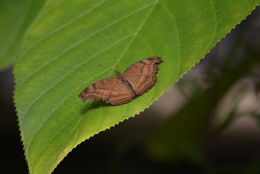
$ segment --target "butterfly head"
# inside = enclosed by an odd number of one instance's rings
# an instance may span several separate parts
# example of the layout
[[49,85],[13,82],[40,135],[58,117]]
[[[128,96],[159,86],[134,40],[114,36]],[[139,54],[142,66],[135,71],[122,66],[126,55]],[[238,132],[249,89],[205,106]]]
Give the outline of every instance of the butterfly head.
[[83,90],[79,95],[80,98],[85,102],[87,98],[85,92]]
[[160,58],[162,57],[158,57],[154,56],[155,57],[151,57],[146,60],[148,60],[153,62],[154,63],[159,64],[163,62],[164,61]]
[[85,97],[83,92],[82,91],[79,95],[79,96],[84,102],[86,99],[86,97]]

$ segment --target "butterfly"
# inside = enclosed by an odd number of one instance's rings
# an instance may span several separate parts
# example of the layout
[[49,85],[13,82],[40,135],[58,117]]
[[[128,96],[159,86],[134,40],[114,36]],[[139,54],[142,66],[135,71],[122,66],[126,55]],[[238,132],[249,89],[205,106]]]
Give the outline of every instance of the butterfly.
[[154,86],[156,82],[157,78],[156,79],[156,74],[158,70],[158,65],[163,62],[160,57],[149,57],[151,58],[146,58],[137,62],[133,64],[124,71],[124,73],[116,72],[116,77],[111,77],[102,79],[95,82],[86,87],[78,96],[84,101],[88,99],[100,100],[106,102],[107,104],[118,105],[130,102],[136,97],[144,93]]

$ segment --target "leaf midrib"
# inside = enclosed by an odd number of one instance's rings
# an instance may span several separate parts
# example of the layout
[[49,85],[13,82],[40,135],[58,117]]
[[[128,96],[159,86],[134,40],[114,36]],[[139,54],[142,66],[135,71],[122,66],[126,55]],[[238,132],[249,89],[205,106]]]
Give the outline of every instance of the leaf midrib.
[[[107,25],[96,32],[93,33],[89,35],[85,38],[74,44],[66,49],[66,51],[64,51],[59,54],[49,61],[42,67],[36,72],[32,73],[33,74],[29,77],[31,78],[37,74],[46,67],[54,61],[70,50],[75,47],[79,44],[85,41],[85,40],[90,38],[108,28],[112,26],[138,12],[147,8],[153,4],[154,3],[146,5],[145,6],[140,8],[129,14],[125,16],[124,16],[118,20],[117,20],[112,23],[108,25]],[[32,102],[31,106],[29,106],[27,111],[22,111],[26,113],[21,114],[20,122],[23,123],[23,120],[26,119],[22,117],[26,115],[27,115],[29,111],[33,104],[37,102],[42,95],[41,93],[39,96],[40,97],[35,98]],[[29,79],[24,82],[24,83],[20,85],[20,87],[15,90],[18,91],[20,90],[22,86],[26,84],[25,82],[29,80]],[[47,91],[48,93],[48,90]]]
[[[152,13],[157,4],[158,4],[159,0],[156,1],[150,4],[143,7],[141,8],[146,8],[147,6],[147,9],[150,5],[154,5],[153,6],[146,16],[143,21],[140,25],[140,26],[135,33],[135,34],[133,38],[126,47],[120,56],[117,60],[119,60],[115,63],[117,64],[113,67],[114,72],[116,68],[116,67],[120,62],[122,58],[125,54],[136,38],[138,34],[141,30],[143,26],[149,17]],[[36,133],[28,147],[29,148],[28,151],[28,155],[30,152],[31,143],[33,142],[34,137],[36,137],[36,136],[41,129],[47,121],[45,121],[43,125],[41,127]],[[41,154],[45,151],[43,150],[39,155],[37,159],[35,161],[35,165],[41,156]],[[47,117],[49,118],[57,109],[58,107],[59,109],[60,103],[59,106],[55,109],[56,110]],[[47,149],[49,145],[48,143],[44,149]],[[53,138],[53,139],[58,135],[60,134],[58,133]],[[61,129],[56,132],[62,132],[61,131],[62,129]],[[74,93],[74,92],[70,94],[67,96],[72,96],[70,95]],[[64,99],[62,103],[67,99],[67,98]],[[126,106],[126,110],[127,112],[127,108]],[[77,128],[73,129],[76,130],[76,129]],[[70,72],[69,74],[71,74]]]

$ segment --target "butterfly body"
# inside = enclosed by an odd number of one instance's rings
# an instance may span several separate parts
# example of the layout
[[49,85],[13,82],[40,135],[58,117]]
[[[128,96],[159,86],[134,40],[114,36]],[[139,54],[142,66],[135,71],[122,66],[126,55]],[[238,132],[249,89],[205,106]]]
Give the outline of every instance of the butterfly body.
[[158,57],[151,57],[142,60],[135,63],[125,70],[123,74],[116,72],[116,77],[105,78],[97,81],[94,83],[88,86],[80,93],[79,97],[84,101],[89,98],[96,100],[100,100],[105,102],[109,104],[116,105],[127,103],[133,100],[137,96],[142,94],[148,90],[153,87],[156,81],[156,74],[158,70],[158,65],[163,61]]

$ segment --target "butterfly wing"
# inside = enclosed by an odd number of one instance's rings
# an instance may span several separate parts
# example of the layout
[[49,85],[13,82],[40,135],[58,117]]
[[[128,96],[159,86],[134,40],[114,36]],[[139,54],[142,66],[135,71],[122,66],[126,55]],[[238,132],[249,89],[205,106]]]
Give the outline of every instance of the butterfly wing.
[[106,103],[109,103],[113,105],[117,105],[127,103],[131,101],[132,101],[135,96],[135,94],[121,81],[117,79],[116,85],[111,89],[111,92],[106,101]]
[[87,100],[89,98],[96,100],[100,100],[110,104],[115,105],[126,103],[130,101],[134,98],[134,93],[118,79],[116,78],[107,78],[99,80],[85,88],[80,94],[79,97],[83,99],[83,101]]
[[132,87],[136,94],[138,95],[142,94],[151,88],[155,84],[156,80],[156,74],[158,70],[158,64],[162,62],[162,60],[158,57],[150,57],[152,58],[147,58],[135,63],[128,68],[127,68],[123,74],[124,79],[128,81],[128,82]]

